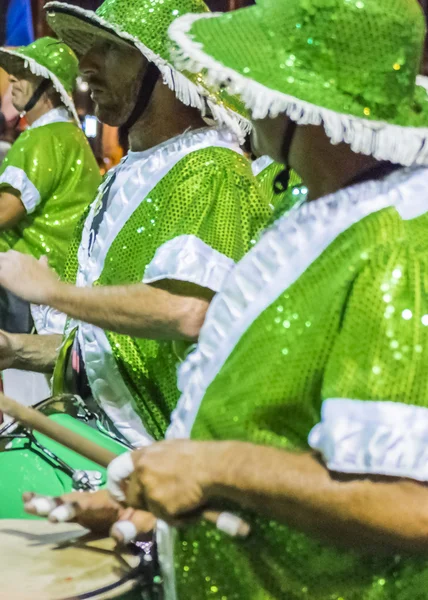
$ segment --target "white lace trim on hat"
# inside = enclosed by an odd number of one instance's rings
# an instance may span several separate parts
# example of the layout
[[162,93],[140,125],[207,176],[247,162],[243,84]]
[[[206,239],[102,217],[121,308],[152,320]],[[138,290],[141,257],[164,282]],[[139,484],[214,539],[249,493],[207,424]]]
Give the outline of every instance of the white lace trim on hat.
[[45,67],[41,65],[33,59],[15,50],[9,50],[2,47],[1,51],[7,54],[21,58],[24,62],[24,67],[29,69],[33,74],[51,80],[55,89],[60,95],[63,102],[73,116],[76,123],[80,125],[80,121],[73,101],[61,82],[56,75]]
[[177,46],[171,51],[176,67],[191,72],[199,72],[205,68],[207,83],[215,88],[225,84],[229,93],[238,95],[252,112],[253,119],[262,119],[268,116],[273,118],[282,113],[286,113],[289,118],[300,125],[322,125],[332,144],[348,143],[354,152],[372,156],[379,160],[385,160],[405,166],[428,164],[428,127],[405,127],[384,122],[360,118],[347,114],[340,113],[299,99],[293,96],[269,88],[248,77],[243,76],[233,69],[225,66],[205,52],[201,43],[194,40],[190,33],[193,24],[196,20],[219,17],[222,13],[208,13],[206,14],[190,14],[180,17],[170,25],[168,33]]
[[75,6],[60,2],[49,2],[43,8],[48,11],[54,11],[58,7],[62,9],[69,8],[76,17],[82,16],[95,27],[99,25],[120,38],[134,44],[146,58],[157,66],[161,73],[164,81],[170,89],[174,91],[178,99],[185,104],[197,108],[204,117],[208,108],[217,123],[225,126],[237,135],[242,142],[251,129],[251,123],[239,114],[211,99],[209,93],[204,87],[193,82],[163,58],[154,52],[139,39],[115,26],[92,11]]

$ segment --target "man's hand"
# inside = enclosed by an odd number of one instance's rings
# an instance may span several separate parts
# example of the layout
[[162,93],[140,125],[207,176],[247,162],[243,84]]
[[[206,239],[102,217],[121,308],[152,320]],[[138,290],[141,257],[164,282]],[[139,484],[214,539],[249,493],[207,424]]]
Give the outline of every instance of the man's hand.
[[148,510],[157,517],[175,526],[207,505],[212,495],[217,467],[222,463],[225,446],[221,443],[199,442],[184,440],[159,442],[129,454],[122,455],[113,461],[109,467],[109,490],[115,498],[133,507]]
[[49,268],[47,258],[42,256],[38,261],[34,257],[11,250],[7,252],[0,254],[0,284],[21,298],[29,302],[36,304],[49,304],[51,299],[55,296],[55,291],[60,284],[57,275]]
[[128,543],[137,539],[147,539],[148,534],[151,534],[155,524],[155,518],[147,512],[125,508],[111,497],[107,490],[100,490],[96,492],[73,492],[57,497],[42,496],[27,492],[23,496],[25,511],[31,514],[47,518],[52,522],[75,522],[95,533],[106,535],[110,532],[117,541],[123,543]]

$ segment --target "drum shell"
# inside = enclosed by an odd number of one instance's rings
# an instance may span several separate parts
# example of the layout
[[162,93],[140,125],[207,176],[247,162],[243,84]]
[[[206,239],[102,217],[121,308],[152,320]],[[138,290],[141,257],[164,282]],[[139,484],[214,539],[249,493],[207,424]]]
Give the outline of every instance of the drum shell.
[[[57,496],[73,490],[73,483],[71,477],[60,469],[56,464],[35,446],[29,443],[29,438],[11,439],[0,438],[0,519],[10,518],[17,519],[29,519],[36,518],[24,512],[22,498],[23,492],[30,491],[41,494]],[[49,414],[49,418],[75,432],[118,455],[129,450],[127,447],[84,422],[66,413]],[[106,470],[95,463],[41,434],[34,432],[35,438],[74,470],[96,471],[101,474],[100,487],[104,487],[106,482]]]

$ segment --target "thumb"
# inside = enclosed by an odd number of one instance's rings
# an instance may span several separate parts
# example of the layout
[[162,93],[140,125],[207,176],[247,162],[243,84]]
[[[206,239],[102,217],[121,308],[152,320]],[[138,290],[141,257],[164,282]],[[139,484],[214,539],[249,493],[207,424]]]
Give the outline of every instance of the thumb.
[[127,508],[122,513],[119,520],[111,527],[110,533],[111,537],[121,544],[125,545],[136,540],[141,541],[151,541],[156,521],[155,517],[151,513],[140,510],[135,510],[131,508]]

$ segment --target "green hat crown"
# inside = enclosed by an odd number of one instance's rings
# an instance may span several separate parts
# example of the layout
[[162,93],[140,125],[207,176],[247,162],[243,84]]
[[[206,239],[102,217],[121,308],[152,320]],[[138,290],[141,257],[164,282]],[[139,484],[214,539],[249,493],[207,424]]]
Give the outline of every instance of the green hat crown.
[[167,33],[169,27],[175,19],[188,13],[204,13],[209,11],[203,0],[106,0],[96,11],[96,15],[114,27],[115,31],[124,33],[138,39],[152,52],[165,60],[169,61],[168,47],[167,42],[168,38]]
[[60,95],[64,103],[78,121],[72,97],[78,73],[78,59],[72,50],[64,43],[51,37],[43,37],[26,46],[13,49],[0,48],[0,66],[5,69],[8,73],[19,74],[26,70],[34,74],[51,80],[55,88]]
[[54,1],[45,5],[48,23],[60,37],[73,48],[78,55],[84,55],[89,50],[96,40],[104,38],[114,42],[133,44],[151,62],[157,65],[166,83],[183,103],[196,107],[204,114],[207,106],[214,117],[239,133],[249,129],[249,122],[238,113],[240,109],[245,112],[241,103],[236,99],[231,98],[223,92],[213,91],[206,86],[201,73],[180,72],[174,68],[170,62],[168,28],[178,18],[186,14],[205,14],[210,12],[203,0],[105,0],[103,4],[94,12],[61,2]]
[[[231,92],[238,93],[257,119],[285,112],[298,123],[323,124],[333,142],[346,141],[357,151],[406,164],[428,161],[428,152],[422,151],[427,135],[428,98],[425,91],[416,86],[416,76],[420,69],[425,29],[423,14],[416,0],[260,0],[257,5],[230,13],[203,18],[183,17],[170,27],[170,36],[179,48],[171,49],[175,63],[183,69],[207,68],[211,84],[228,83]],[[409,128],[420,128],[416,132]]]

